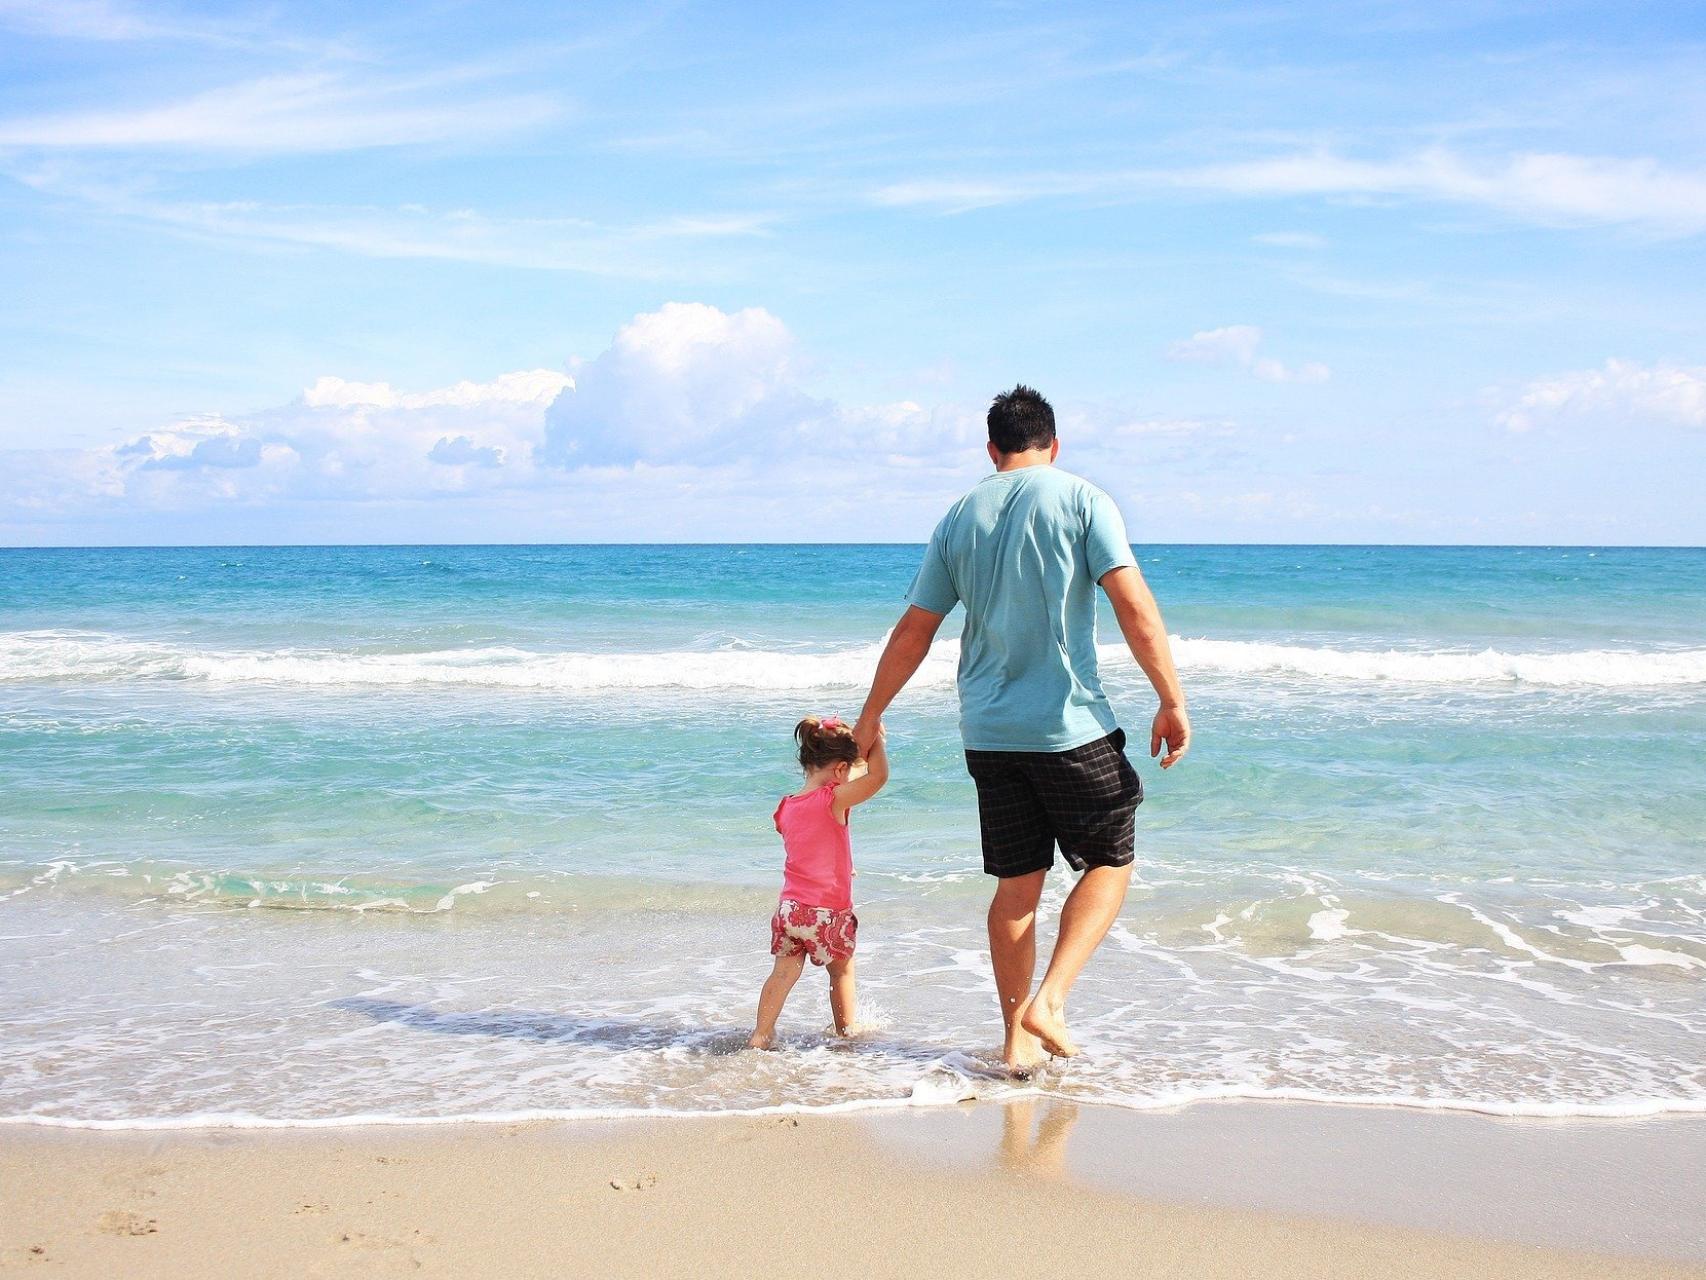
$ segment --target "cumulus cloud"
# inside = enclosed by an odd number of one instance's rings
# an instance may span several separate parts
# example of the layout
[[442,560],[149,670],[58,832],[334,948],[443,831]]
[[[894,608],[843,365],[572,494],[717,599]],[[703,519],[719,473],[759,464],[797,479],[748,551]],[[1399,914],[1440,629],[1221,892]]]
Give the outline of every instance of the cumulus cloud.
[[[811,392],[794,339],[778,316],[757,308],[726,312],[701,303],[670,303],[623,324],[606,349],[568,373],[536,368],[421,390],[328,373],[288,402],[254,412],[178,420],[97,449],[15,450],[0,459],[0,539],[25,542],[769,539],[887,540],[924,537],[946,503],[985,470],[983,403],[842,402]],[[1062,401],[1058,415],[1073,464],[1113,485],[1164,459],[1224,462],[1229,424]]]
[[516,455],[525,458],[539,440],[545,408],[573,379],[550,369],[505,373],[489,382],[467,381],[419,392],[400,391],[387,384],[321,376],[291,403],[244,415],[182,419],[110,447],[31,457],[30,510],[72,513],[119,509],[133,514],[160,510],[189,511],[235,505],[250,508],[301,501],[366,503],[487,492],[527,482],[529,468],[507,465]]
[[1251,325],[1233,325],[1195,333],[1188,339],[1172,343],[1167,349],[1167,358],[1172,361],[1241,368],[1260,380],[1279,383],[1321,383],[1330,379],[1330,369],[1323,363],[1311,362],[1291,367],[1276,359],[1259,355],[1257,350],[1263,339],[1261,328]]
[[1499,424],[1513,431],[1526,431],[1545,422],[1567,418],[1638,419],[1673,423],[1690,427],[1706,427],[1706,366],[1650,365],[1610,358],[1601,368],[1568,372],[1532,381],[1494,417]]
[[468,436],[442,437],[429,452],[428,457],[431,462],[450,466],[473,465],[488,467],[502,466],[505,455],[504,450],[496,446],[477,446]]
[[894,536],[893,512],[949,493],[981,462],[981,410],[915,402],[840,404],[804,390],[792,335],[776,316],[757,308],[727,312],[700,303],[671,303],[623,324],[607,349],[567,373],[537,368],[422,390],[335,375],[319,377],[291,402],[251,413],[179,420],[97,450],[16,450],[0,469],[0,508],[20,513],[8,527],[40,530],[99,520],[107,530],[158,528],[161,512],[206,531],[228,517],[243,538],[303,538],[307,520],[341,540],[363,511],[407,511],[411,525],[386,524],[379,537],[496,536],[470,513],[478,511],[526,537],[795,537],[801,491],[817,493],[812,537],[831,535],[838,521],[875,523],[862,536]]
[[795,385],[792,337],[779,319],[759,307],[729,313],[701,303],[669,303],[656,312],[640,315],[621,328],[610,348],[578,371],[575,387],[558,395],[547,414],[541,458],[552,465],[579,467],[617,466],[751,455],[807,436],[834,413],[831,405],[811,398]]

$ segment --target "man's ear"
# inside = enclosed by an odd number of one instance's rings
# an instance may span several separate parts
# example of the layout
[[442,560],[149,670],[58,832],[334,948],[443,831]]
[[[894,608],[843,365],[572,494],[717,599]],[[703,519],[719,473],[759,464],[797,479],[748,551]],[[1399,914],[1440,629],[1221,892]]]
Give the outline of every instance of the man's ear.
[[993,464],[999,467],[1002,455],[999,450],[993,442],[989,442],[986,446],[987,452],[990,459]]
[[1051,443],[1050,461],[1052,463],[1057,460],[1060,450],[1060,443],[1058,437]]

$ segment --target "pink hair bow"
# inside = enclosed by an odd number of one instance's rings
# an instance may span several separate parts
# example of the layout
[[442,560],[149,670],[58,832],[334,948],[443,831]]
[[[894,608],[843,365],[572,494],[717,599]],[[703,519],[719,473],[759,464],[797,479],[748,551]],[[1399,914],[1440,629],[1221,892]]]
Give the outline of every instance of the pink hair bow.
[[831,715],[820,719],[820,727],[826,731],[834,731],[844,726],[839,716]]

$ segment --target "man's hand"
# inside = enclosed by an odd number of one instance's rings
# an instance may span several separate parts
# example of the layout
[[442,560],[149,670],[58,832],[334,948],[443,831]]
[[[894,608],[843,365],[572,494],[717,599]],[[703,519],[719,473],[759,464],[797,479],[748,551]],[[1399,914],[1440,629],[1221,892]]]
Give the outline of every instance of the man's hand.
[[878,741],[884,738],[885,732],[881,719],[862,719],[854,725],[853,734],[859,758],[868,758]]
[[1152,723],[1151,746],[1150,753],[1153,758],[1160,753],[1162,745],[1166,745],[1168,753],[1160,762],[1162,769],[1169,768],[1185,755],[1189,748],[1191,730],[1187,714],[1182,706],[1164,706],[1157,713]]
[[1164,622],[1153,596],[1137,567],[1128,565],[1109,570],[1098,582],[1107,594],[1128,647],[1160,698],[1161,706],[1152,723],[1151,756],[1158,756],[1164,743],[1168,750],[1160,765],[1165,769],[1176,763],[1189,749],[1190,728]]

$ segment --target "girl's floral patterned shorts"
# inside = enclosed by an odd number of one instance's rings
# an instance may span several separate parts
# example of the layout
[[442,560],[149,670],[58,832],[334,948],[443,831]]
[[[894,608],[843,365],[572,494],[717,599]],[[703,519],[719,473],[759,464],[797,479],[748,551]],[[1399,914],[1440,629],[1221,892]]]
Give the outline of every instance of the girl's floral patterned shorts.
[[822,966],[832,960],[846,959],[854,954],[858,919],[851,910],[838,911],[782,899],[771,921],[771,955],[790,956],[803,953],[816,965]]

